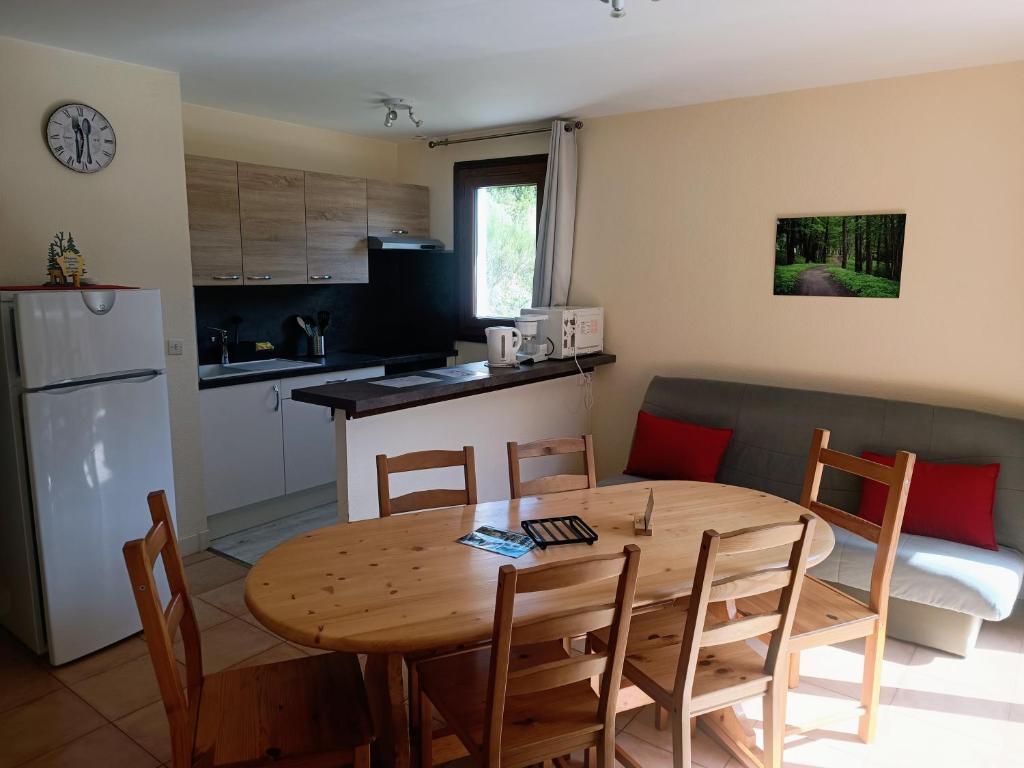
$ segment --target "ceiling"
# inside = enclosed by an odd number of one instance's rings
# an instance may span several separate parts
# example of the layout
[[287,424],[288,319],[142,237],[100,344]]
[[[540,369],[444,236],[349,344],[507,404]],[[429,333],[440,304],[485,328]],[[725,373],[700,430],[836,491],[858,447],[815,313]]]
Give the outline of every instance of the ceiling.
[[[0,34],[180,72],[184,101],[381,138],[399,139],[418,134],[436,136],[564,116],[595,116],[1020,59],[1024,59],[1024,3],[1019,0],[691,0],[627,0],[627,17],[617,20],[596,0],[0,0]],[[392,129],[384,128],[382,97],[405,97],[425,123],[418,131],[403,114]]]

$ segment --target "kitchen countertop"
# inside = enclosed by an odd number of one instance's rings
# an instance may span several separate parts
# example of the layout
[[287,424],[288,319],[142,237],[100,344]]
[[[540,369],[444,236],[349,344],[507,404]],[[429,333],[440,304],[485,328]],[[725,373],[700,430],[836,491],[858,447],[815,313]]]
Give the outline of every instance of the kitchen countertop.
[[198,389],[207,389],[302,376],[391,364],[411,363],[453,357],[457,354],[455,349],[447,349],[424,352],[366,353],[344,352],[330,353],[323,357],[288,357],[287,359],[306,362],[323,362],[316,367],[309,367],[252,373],[198,381]]
[[[348,419],[363,417],[385,412],[410,408],[429,403],[469,396],[482,393],[576,374],[579,370],[575,360],[549,360],[527,367],[491,369],[484,363],[473,363],[441,369],[402,374],[293,390],[292,395],[294,400],[333,408],[345,412]],[[606,353],[598,353],[577,358],[583,371],[592,371],[595,367],[615,363],[616,356]],[[380,383],[411,376],[432,380],[398,388]]]

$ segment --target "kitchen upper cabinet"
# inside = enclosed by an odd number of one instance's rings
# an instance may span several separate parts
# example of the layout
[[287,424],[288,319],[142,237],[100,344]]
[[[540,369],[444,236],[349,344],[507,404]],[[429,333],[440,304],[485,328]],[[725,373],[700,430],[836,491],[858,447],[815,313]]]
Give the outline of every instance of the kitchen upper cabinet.
[[282,284],[307,283],[306,252],[306,233],[303,171],[238,163],[238,182],[244,283],[249,284]]
[[200,390],[201,433],[204,467],[204,494],[207,514],[214,514],[285,494],[281,385],[279,380]]
[[237,162],[193,156],[186,156],[185,165],[193,281],[197,285],[222,285],[241,284],[243,271],[240,225]]
[[365,179],[309,172],[305,172],[305,211],[307,272],[310,283],[368,283],[369,271],[367,245],[367,183]]
[[422,186],[370,180],[366,181],[368,235],[377,236],[407,235],[411,236],[428,237],[430,232],[429,188]]

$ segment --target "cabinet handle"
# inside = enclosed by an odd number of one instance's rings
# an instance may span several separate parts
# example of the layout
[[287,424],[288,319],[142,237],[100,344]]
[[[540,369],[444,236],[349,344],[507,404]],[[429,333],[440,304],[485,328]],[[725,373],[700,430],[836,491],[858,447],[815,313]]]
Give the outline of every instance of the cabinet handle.
[[276,412],[280,411],[282,402],[280,386],[275,384],[273,387],[273,390],[276,396],[274,411]]
[[221,275],[213,275],[212,279],[220,281],[230,281],[239,280],[242,276],[238,274],[223,274]]
[[323,274],[321,275],[311,275],[310,278],[312,280],[330,280],[333,276],[330,274]]
[[402,228],[396,228],[391,230],[391,233],[395,235],[409,235],[409,230]]
[[247,275],[245,279],[251,280],[268,281],[272,279],[272,275]]

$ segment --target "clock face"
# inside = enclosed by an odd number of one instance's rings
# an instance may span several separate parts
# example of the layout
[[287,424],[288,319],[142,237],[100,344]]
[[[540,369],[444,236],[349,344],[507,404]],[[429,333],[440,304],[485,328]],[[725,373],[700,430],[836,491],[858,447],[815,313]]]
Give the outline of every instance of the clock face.
[[79,173],[94,173],[107,167],[112,161],[116,151],[116,137],[110,122],[94,108],[81,104],[67,104],[55,110],[46,124],[45,133],[48,146],[56,159],[68,168]]

